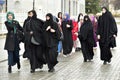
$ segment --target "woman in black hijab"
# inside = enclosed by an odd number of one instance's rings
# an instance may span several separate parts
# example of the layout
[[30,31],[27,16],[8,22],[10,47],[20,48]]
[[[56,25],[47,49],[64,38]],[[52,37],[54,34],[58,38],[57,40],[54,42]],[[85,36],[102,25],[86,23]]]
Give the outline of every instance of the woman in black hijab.
[[91,61],[91,58],[92,60],[94,55],[93,48],[95,40],[94,42],[93,29],[93,27],[91,22],[89,16],[86,15],[84,18],[84,21],[80,29],[79,36],[78,36],[80,40],[81,44],[82,51],[84,59],[84,62],[87,62],[87,60]]
[[46,20],[44,26],[43,25],[44,35],[45,43],[45,47],[46,51],[45,49],[46,52],[45,52],[47,64],[48,64],[48,68],[49,68],[48,72],[54,72],[55,68],[54,70],[54,66],[59,62],[57,61],[58,51],[57,53],[58,47],[57,48],[60,36],[60,33],[58,28],[58,24],[57,23],[53,21],[53,17],[51,13],[48,13],[46,16]]
[[28,55],[29,53],[29,57],[31,69],[31,73],[34,73],[36,68],[40,68],[40,70],[43,66],[44,63],[45,65],[45,61],[43,51],[43,45],[42,47],[43,43],[43,32],[42,27],[44,23],[43,21],[37,18],[37,15],[35,11],[33,10],[29,11],[29,13],[28,20],[27,18],[24,24],[25,41],[26,47],[27,45],[26,52]]
[[115,38],[117,35],[117,26],[115,21],[112,15],[105,6],[104,8],[103,6],[102,10],[102,14],[103,12],[102,16],[99,17],[98,24],[98,28],[97,33],[99,41],[101,56],[100,55],[102,61],[103,59],[104,63],[102,64],[106,64],[107,62],[110,63],[111,62],[112,54],[110,50],[110,47],[115,46],[114,41],[115,43]]

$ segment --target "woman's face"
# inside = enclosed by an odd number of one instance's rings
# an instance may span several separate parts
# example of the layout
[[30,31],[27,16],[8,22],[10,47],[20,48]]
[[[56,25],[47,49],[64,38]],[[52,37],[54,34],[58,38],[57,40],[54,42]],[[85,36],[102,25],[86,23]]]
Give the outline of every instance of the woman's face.
[[62,18],[62,14],[60,12],[59,17]]
[[14,19],[13,18],[12,14],[8,14],[8,19],[10,20]]
[[102,13],[106,13],[106,9],[104,7],[102,10]]
[[68,16],[64,15],[64,19],[68,18],[66,17]]
[[31,17],[33,16],[33,13],[31,12],[27,15]]
[[50,20],[50,17],[48,16],[46,16],[46,20]]
[[82,14],[79,18],[79,20],[83,20],[83,17]]
[[89,20],[87,19],[89,18],[85,18],[85,21]]

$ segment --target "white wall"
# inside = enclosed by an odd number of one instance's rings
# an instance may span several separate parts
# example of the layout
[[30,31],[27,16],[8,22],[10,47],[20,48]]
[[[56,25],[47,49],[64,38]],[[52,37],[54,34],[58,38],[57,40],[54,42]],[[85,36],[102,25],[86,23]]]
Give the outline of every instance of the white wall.
[[[35,0],[35,10],[37,11],[38,15],[38,17],[44,18],[44,16],[48,13],[52,13],[53,15],[57,15],[57,13],[61,11],[61,0]],[[26,13],[31,10],[33,9],[33,0],[8,0],[8,11],[12,11],[18,13]]]
[[[70,12],[71,16],[76,16],[80,13],[85,13],[85,0],[39,0],[35,0],[35,9],[37,12],[39,18],[44,19],[45,19],[45,15],[48,13],[52,13],[52,14],[57,16],[57,13],[61,11],[61,9],[63,13],[69,13],[69,8],[70,6]],[[8,11],[12,11],[18,13],[26,13],[26,15],[28,11],[33,9],[33,0],[8,0]],[[69,6],[69,1],[70,1],[70,5]],[[63,1],[63,3],[61,2]]]

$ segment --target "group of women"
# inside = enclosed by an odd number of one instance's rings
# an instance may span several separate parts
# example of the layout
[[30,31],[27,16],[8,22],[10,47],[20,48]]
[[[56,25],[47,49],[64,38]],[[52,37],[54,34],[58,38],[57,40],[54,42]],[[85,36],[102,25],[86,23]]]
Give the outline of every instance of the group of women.
[[16,64],[17,63],[18,70],[22,66],[20,65],[19,52],[20,48],[19,47],[20,42],[23,41],[25,45],[25,51],[23,55],[24,58],[28,58],[30,62],[30,72],[33,73],[36,71],[34,70],[38,68],[42,69],[44,64],[47,64],[49,69],[48,72],[54,72],[55,70],[54,68],[57,63],[58,63],[57,59],[58,53],[61,53],[63,49],[63,53],[64,57],[68,57],[66,56],[71,55],[73,47],[76,48],[76,51],[80,49],[81,48],[83,54],[84,62],[90,61],[92,60],[94,55],[93,48],[94,47],[96,46],[96,43],[94,35],[96,34],[97,38],[99,42],[101,54],[101,60],[105,61],[104,62],[104,64],[111,61],[112,55],[110,49],[110,47],[114,47],[115,45],[115,38],[117,35],[117,27],[114,19],[112,15],[107,9],[108,8],[103,7],[102,10],[102,16],[99,17],[98,22],[98,28],[95,33],[94,31],[93,24],[90,19],[88,15],[85,15],[83,18],[83,14],[80,13],[78,17],[78,21],[76,22],[75,20],[71,20],[69,14],[64,14],[63,18],[61,12],[58,13],[58,18],[54,17],[51,13],[48,13],[46,16],[46,21],[39,19],[37,17],[36,11],[32,10],[28,12],[28,17],[24,22],[24,23],[23,27],[20,26],[18,21],[14,20],[14,15],[12,12],[8,12],[7,15],[7,20],[5,23],[6,26],[8,31],[6,38],[5,48],[8,52],[8,63],[9,67],[8,68],[8,72],[11,73],[12,71],[12,66]]

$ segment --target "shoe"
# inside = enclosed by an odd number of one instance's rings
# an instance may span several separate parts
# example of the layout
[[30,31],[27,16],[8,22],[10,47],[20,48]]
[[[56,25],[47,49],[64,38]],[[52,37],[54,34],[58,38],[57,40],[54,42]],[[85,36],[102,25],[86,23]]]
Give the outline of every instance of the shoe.
[[106,65],[107,63],[107,61],[104,61],[103,64]]
[[42,69],[43,67],[43,65],[42,65],[38,68]]
[[112,59],[108,60],[108,63],[112,62],[111,61],[111,60]]
[[63,57],[67,57],[67,55],[63,55]]
[[12,69],[10,65],[8,68],[8,73],[11,73],[12,71]]
[[56,70],[53,68],[51,69],[49,69],[48,72],[54,72]]
[[32,68],[30,72],[33,73],[36,71],[33,69]]
[[84,62],[87,62],[86,58],[85,60],[84,58]]
[[17,63],[17,68],[20,69],[21,67],[20,62]]
[[93,59],[89,59],[89,62],[93,61],[91,60]]

